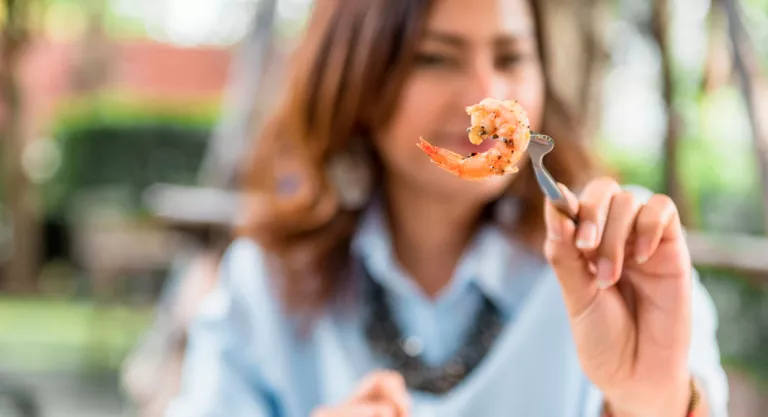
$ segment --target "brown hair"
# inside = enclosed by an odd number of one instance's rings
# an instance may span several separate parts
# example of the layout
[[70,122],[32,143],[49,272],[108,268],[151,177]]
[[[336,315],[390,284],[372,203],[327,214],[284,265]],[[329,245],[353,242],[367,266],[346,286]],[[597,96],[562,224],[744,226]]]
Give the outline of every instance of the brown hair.
[[[277,272],[288,309],[311,311],[323,305],[330,298],[349,263],[349,245],[360,213],[340,208],[336,192],[327,178],[325,168],[333,156],[383,128],[392,116],[414,56],[413,45],[422,34],[434,0],[375,0],[333,3],[326,0],[317,4],[304,39],[296,50],[285,97],[261,133],[246,181],[247,192],[255,196],[252,204],[246,206],[249,219],[240,233],[256,240],[266,252]],[[547,82],[543,132],[560,139],[556,148],[546,160],[552,175],[569,187],[579,186],[587,179],[593,166],[580,137],[579,128]],[[515,226],[516,233],[535,248],[540,243],[543,229],[543,198],[530,169],[523,169],[508,192],[522,199],[522,211]],[[541,58],[545,60],[541,10],[533,0],[533,9],[537,23]],[[374,158],[375,183],[381,179],[381,164]]]

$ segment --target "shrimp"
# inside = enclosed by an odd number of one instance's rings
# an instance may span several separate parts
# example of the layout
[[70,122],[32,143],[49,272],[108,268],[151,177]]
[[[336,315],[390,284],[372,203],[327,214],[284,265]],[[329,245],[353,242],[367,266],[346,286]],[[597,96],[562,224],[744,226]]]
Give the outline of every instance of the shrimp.
[[497,142],[494,147],[483,153],[475,153],[465,156],[449,150],[432,145],[421,136],[418,145],[431,159],[434,164],[462,178],[472,180],[478,180],[497,175],[502,175],[518,172],[517,166],[529,144],[531,132],[528,117],[521,105],[517,101],[487,98],[476,104],[465,108],[471,120],[471,125],[467,130],[470,142],[476,145],[480,144],[485,140],[493,140]]

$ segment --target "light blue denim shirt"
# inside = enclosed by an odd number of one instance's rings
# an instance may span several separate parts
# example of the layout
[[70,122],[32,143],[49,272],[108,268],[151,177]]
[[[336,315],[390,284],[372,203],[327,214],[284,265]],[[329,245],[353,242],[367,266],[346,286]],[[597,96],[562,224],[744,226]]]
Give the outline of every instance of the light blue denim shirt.
[[[368,209],[353,241],[353,252],[364,261],[371,275],[387,290],[396,319],[405,336],[420,339],[424,360],[434,365],[452,356],[469,330],[484,294],[499,306],[507,323],[486,357],[470,375],[450,392],[441,396],[413,393],[412,417],[598,417],[603,397],[580,368],[557,278],[543,259],[490,225],[482,229],[460,262],[450,285],[434,300],[426,297],[397,263],[379,205]],[[362,299],[344,308],[331,306],[323,312],[308,334],[300,335],[293,320],[285,314],[268,271],[263,253],[253,241],[242,239],[234,242],[223,260],[220,282],[203,304],[191,328],[181,390],[165,417],[307,417],[316,406],[341,403],[365,374],[385,365],[371,353],[364,336]],[[713,417],[726,417],[728,389],[715,338],[717,315],[708,293],[694,275],[693,320],[690,366],[705,392]]]

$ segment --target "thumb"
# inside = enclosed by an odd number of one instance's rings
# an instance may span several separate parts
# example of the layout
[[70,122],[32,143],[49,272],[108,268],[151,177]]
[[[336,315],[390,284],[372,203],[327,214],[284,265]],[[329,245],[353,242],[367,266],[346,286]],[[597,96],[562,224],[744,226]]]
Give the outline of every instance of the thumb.
[[[550,201],[546,199],[545,206],[545,218],[547,237],[544,246],[544,253],[547,260],[552,267],[560,283],[568,310],[571,317],[576,317],[587,308],[594,298],[598,290],[594,278],[594,274],[590,269],[588,261],[580,250],[575,246],[575,236],[576,226],[573,221],[554,206]],[[559,184],[559,186],[575,213],[578,213],[579,203],[577,198],[565,185]]]

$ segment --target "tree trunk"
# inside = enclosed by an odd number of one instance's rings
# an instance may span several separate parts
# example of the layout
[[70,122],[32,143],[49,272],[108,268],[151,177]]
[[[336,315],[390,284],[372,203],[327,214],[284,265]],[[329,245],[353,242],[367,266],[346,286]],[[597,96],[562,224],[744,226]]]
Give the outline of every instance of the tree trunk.
[[605,69],[609,60],[609,56],[605,42],[605,22],[609,20],[606,1],[600,0],[590,0],[588,6],[578,8],[580,24],[580,29],[585,57],[583,63],[583,70],[578,83],[581,87],[578,92],[578,96],[583,112],[580,116],[583,121],[586,134],[592,137],[599,129],[602,111],[602,89]]
[[678,170],[679,138],[682,121],[674,106],[673,100],[674,94],[674,86],[672,78],[672,62],[671,53],[669,48],[670,4],[668,0],[656,0],[653,6],[652,23],[652,32],[658,46],[662,65],[662,93],[667,115],[667,123],[664,141],[664,192],[674,200],[678,208],[682,223],[688,226],[690,219],[690,208],[682,187]]
[[586,138],[593,137],[598,128],[602,109],[602,88],[603,72],[609,57],[605,43],[604,29],[608,20],[605,15],[607,4],[606,0],[590,0],[586,2],[575,0],[548,0],[540,3],[544,20],[542,25],[544,58],[546,65],[545,71],[552,82],[553,89],[565,102],[569,108],[577,112],[574,116],[582,123]]
[[105,31],[104,24],[105,4],[104,0],[88,0],[82,5],[88,16],[88,26],[79,43],[79,58],[72,72],[72,89],[75,94],[89,95],[96,93],[108,80],[113,49],[110,40]]
[[33,201],[32,186],[23,169],[22,158],[25,145],[24,128],[24,105],[18,79],[18,73],[22,54],[28,38],[28,14],[31,0],[5,0],[7,15],[6,25],[3,29],[0,47],[0,94],[1,106],[5,111],[4,123],[0,127],[0,141],[4,158],[5,171],[3,175],[5,182],[5,198],[13,231],[11,244],[12,252],[10,259],[4,270],[2,284],[4,289],[15,292],[26,292],[34,290],[39,256],[39,227],[37,223],[35,206]]
[[726,20],[722,8],[714,6],[710,9],[708,27],[708,43],[701,86],[701,91],[704,95],[708,95],[729,84],[733,78],[733,67],[730,56],[731,56],[728,44],[729,39],[727,33]]
[[252,123],[257,106],[264,76],[268,67],[277,12],[277,0],[261,0],[258,5],[251,29],[243,41],[232,64],[231,74],[222,109],[222,118],[217,125],[199,175],[200,180],[204,185],[218,187],[229,187],[233,185],[242,161],[242,157],[250,151],[249,147],[252,131]]
[[751,43],[741,18],[737,3],[733,0],[720,0],[716,3],[723,8],[727,17],[731,50],[735,71],[739,78],[742,95],[747,107],[760,179],[763,205],[763,230],[768,232],[768,124],[765,120],[768,116],[768,80],[762,76],[759,62],[756,51]]

